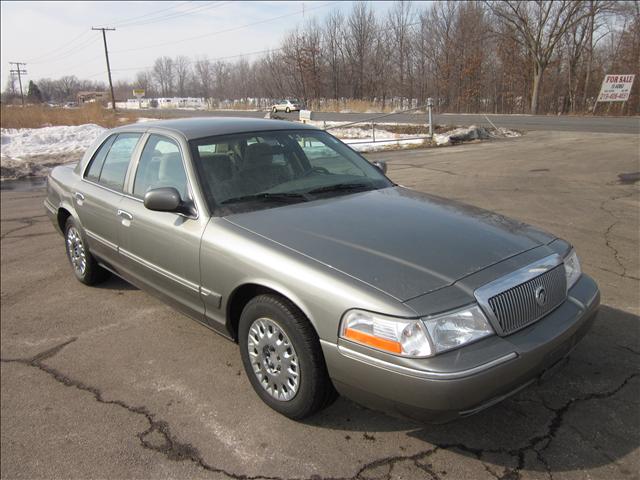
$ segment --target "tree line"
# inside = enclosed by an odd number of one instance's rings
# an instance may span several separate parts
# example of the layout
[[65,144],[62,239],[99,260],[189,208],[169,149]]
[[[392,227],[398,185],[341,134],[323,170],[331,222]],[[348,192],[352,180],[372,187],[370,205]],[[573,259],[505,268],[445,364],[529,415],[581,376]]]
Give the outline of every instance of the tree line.
[[[268,99],[295,97],[305,101],[310,108],[332,105],[339,109],[350,100],[362,100],[383,108],[408,108],[423,105],[429,97],[433,98],[437,111],[505,113],[576,113],[592,111],[605,74],[640,74],[640,3],[600,0],[563,0],[547,1],[490,0],[463,2],[453,1],[434,2],[422,10],[407,1],[398,1],[384,14],[377,14],[368,2],[356,2],[346,15],[337,9],[321,20],[311,19],[287,34],[279,47],[253,58],[219,59],[162,56],[156,59],[152,67],[139,71],[134,80],[116,82],[116,96],[121,99],[130,97],[132,88],[144,88],[148,97],[192,96],[210,98],[214,106],[225,100]],[[58,80],[40,79],[38,86],[44,99],[69,100],[75,89],[104,89],[101,82],[84,82],[74,77],[64,77]],[[600,106],[597,113],[640,114],[639,82],[637,77],[628,103]]]

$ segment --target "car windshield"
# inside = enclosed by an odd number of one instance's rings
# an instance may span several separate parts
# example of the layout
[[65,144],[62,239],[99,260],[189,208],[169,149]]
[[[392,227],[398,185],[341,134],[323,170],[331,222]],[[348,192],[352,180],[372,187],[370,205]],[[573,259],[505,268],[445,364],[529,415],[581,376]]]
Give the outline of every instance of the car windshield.
[[377,168],[337,139],[323,131],[309,130],[296,131],[287,130],[214,137],[190,141],[195,165],[201,179],[207,199],[212,209],[234,212],[276,207],[288,203],[311,201],[329,197],[388,187],[394,185]]

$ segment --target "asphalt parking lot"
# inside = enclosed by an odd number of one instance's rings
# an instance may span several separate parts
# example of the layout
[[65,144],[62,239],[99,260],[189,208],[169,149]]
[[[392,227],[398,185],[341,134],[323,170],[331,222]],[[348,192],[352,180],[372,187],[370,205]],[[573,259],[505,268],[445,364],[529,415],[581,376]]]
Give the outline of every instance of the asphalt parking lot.
[[595,326],[556,375],[473,417],[445,425],[420,425],[367,410],[343,399],[310,420],[299,424],[276,414],[257,398],[244,374],[236,346],[176,312],[149,295],[115,278],[97,288],[84,287],[74,279],[65,257],[62,237],[55,233],[42,208],[43,190],[1,192],[1,478],[133,478],[294,479],[342,478],[375,479],[623,479],[640,478],[640,201],[638,179],[640,143],[638,135],[563,132],[532,132],[520,138],[438,149],[375,153],[369,157],[389,159],[389,176],[400,184],[494,210],[546,229],[574,243],[585,271],[596,279],[602,291],[602,309]]

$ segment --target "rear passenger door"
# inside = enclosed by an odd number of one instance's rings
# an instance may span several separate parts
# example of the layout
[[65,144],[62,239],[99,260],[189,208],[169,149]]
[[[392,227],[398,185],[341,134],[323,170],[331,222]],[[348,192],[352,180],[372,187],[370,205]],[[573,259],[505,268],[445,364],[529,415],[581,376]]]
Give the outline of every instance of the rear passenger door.
[[208,219],[196,214],[190,216],[171,212],[159,212],[146,209],[142,200],[147,190],[163,187],[175,187],[184,201],[192,201],[193,196],[186,172],[182,148],[177,140],[163,135],[150,134],[146,140],[136,167],[132,171],[129,196],[124,197],[120,205],[123,215],[120,220],[121,238],[120,251],[126,271],[140,283],[152,288],[182,311],[202,321],[204,317],[204,305],[200,297],[200,276],[199,253],[201,236]]
[[120,133],[108,137],[98,149],[89,163],[78,186],[77,191],[73,192],[76,211],[79,217],[91,251],[94,255],[117,270],[120,265],[118,253],[120,222],[118,213],[130,162],[142,133]]

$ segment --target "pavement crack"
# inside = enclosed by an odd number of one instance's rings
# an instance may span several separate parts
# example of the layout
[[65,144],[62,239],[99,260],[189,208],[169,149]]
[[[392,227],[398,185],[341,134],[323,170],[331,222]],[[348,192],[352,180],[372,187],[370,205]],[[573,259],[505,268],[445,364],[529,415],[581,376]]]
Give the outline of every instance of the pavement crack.
[[607,203],[630,197],[636,193],[635,190],[625,194],[611,197],[603,201],[600,205],[600,209],[606,213],[615,220],[608,227],[604,233],[605,244],[612,252],[616,262],[622,271],[619,275],[625,278],[637,279],[637,277],[627,275],[627,269],[624,263],[620,257],[620,251],[612,244],[612,240],[610,236],[613,229],[621,220],[609,209],[605,207]]
[[[546,407],[554,414],[544,434],[530,438],[527,444],[517,449],[485,449],[471,447],[461,443],[437,444],[432,448],[410,455],[389,456],[363,465],[353,477],[343,477],[339,480],[362,480],[368,477],[367,472],[385,466],[390,467],[383,478],[390,478],[394,465],[402,461],[412,461],[415,466],[429,475],[434,480],[441,480],[438,475],[425,460],[440,449],[455,449],[469,454],[479,460],[490,474],[499,480],[519,480],[525,465],[525,454],[529,451],[534,452],[540,462],[545,466],[548,476],[552,479],[552,470],[543,455],[562,426],[566,415],[575,405],[586,401],[607,399],[617,394],[635,378],[640,377],[640,373],[633,373],[625,378],[618,386],[606,391],[589,393],[577,398],[572,398],[559,408]],[[75,337],[28,358],[0,358],[1,363],[18,363],[37,368],[65,386],[74,388],[91,394],[97,402],[120,407],[133,414],[144,416],[149,428],[136,434],[142,447],[162,454],[172,461],[189,461],[206,471],[223,475],[235,480],[286,480],[277,476],[253,476],[235,473],[213,466],[206,462],[197,448],[188,443],[179,441],[173,434],[167,422],[158,418],[145,406],[133,406],[119,399],[107,400],[99,388],[75,379],[44,363],[56,355],[67,346],[76,341]],[[517,458],[517,465],[514,469],[506,468],[502,475],[495,474],[481,459],[485,453],[502,453]]]
[[412,461],[417,468],[419,468],[427,473],[435,480],[440,480],[440,477],[433,471],[429,465],[423,464],[419,461],[424,460],[435,452],[440,447],[434,447],[434,448],[411,455],[400,455],[387,457],[370,462],[361,467],[352,479],[366,479],[371,478],[366,473],[367,471],[388,466],[389,469],[383,478],[389,479],[391,477],[391,473],[396,463],[403,461]]
[[624,345],[616,344],[617,347],[621,349],[625,350],[635,355],[640,355],[640,351],[638,351],[630,347]]
[[175,461],[190,461],[205,470],[213,473],[222,474],[234,480],[284,480],[279,477],[265,476],[252,476],[237,474],[209,465],[202,457],[198,450],[190,444],[178,441],[173,435],[167,422],[155,419],[155,415],[145,406],[132,406],[121,400],[107,400],[99,388],[93,386],[71,377],[54,368],[43,363],[57,354],[68,345],[76,341],[77,337],[73,338],[28,358],[0,358],[1,363],[17,363],[36,368],[52,377],[56,381],[67,387],[72,387],[91,394],[98,403],[109,405],[114,405],[122,408],[133,414],[144,416],[149,425],[147,429],[137,434],[143,448],[158,452],[164,455],[169,459]]
[[48,216],[45,214],[39,215],[28,217],[14,218],[10,218],[2,219],[2,222],[17,222],[21,223],[21,225],[10,230],[0,235],[0,240],[5,239],[9,235],[16,232],[30,227],[39,222],[41,218],[45,218]]

